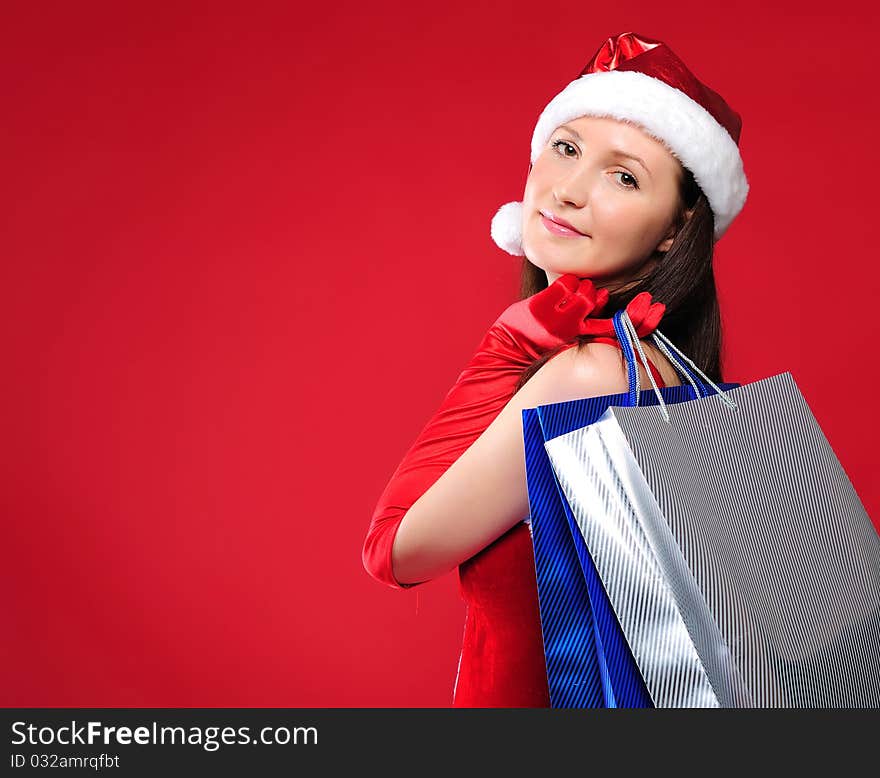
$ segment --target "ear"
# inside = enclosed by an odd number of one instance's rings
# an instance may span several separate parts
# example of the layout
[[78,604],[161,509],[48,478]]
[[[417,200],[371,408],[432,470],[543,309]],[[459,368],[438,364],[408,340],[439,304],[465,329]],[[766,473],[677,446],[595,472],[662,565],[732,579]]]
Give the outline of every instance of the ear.
[[664,253],[669,250],[675,238],[677,233],[691,217],[695,209],[691,208],[685,210],[680,223],[673,222],[665,238],[658,245],[656,251]]

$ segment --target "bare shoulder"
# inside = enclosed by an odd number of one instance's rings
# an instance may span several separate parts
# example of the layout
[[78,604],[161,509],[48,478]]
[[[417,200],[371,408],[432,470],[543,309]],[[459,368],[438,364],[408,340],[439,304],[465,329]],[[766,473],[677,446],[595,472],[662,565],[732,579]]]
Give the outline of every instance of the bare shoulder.
[[[639,342],[645,355],[658,371],[666,387],[677,386],[681,384],[681,379],[677,371],[666,356],[653,342],[642,339]],[[627,378],[625,357],[620,349],[609,344],[601,343],[588,343],[584,351],[591,359],[600,361],[610,369],[616,364],[626,379]],[[636,361],[638,366],[640,381],[643,387],[649,386],[650,380],[645,365],[637,355]]]
[[589,343],[579,347],[575,346],[565,349],[547,361],[514,396],[520,409],[590,397],[627,392],[628,380],[625,366],[620,357],[620,350],[608,344]]
[[[568,348],[548,360],[520,390],[515,397],[520,397],[518,405],[524,408],[596,396],[625,393],[629,387],[627,370],[625,360],[620,349],[610,344],[592,342]],[[680,385],[680,380],[676,372],[662,353],[652,345],[641,341],[645,354],[660,372],[666,386]],[[650,385],[648,375],[643,365],[639,364],[640,381],[643,388]]]

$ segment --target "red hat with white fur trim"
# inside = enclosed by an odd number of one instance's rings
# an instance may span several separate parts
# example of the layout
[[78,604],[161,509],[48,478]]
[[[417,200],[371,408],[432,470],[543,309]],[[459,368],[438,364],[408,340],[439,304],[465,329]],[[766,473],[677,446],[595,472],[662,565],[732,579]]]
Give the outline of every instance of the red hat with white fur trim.
[[[714,215],[716,241],[722,236],[744,205],[749,188],[739,150],[741,118],[720,95],[699,81],[666,44],[628,31],[607,39],[578,77],[553,98],[540,115],[532,137],[530,163],[534,163],[556,128],[569,120],[583,116],[609,117],[634,122],[666,146],[693,175],[696,182],[705,194]],[[497,245],[512,255],[522,256],[522,202],[511,202],[502,206],[491,220],[491,236]]]

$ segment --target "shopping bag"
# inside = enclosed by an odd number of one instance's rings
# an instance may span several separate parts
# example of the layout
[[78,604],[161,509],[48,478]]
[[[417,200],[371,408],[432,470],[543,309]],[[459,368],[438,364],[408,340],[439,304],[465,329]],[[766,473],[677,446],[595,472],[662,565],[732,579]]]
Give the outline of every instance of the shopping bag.
[[[649,405],[610,405],[598,420],[547,440],[544,445],[554,475],[651,702],[657,707],[879,707],[880,695],[880,537],[790,372],[751,383],[677,403]],[[629,337],[634,329],[623,319]]]
[[[551,707],[652,707],[652,702],[609,603],[570,510],[560,491],[544,447],[545,441],[596,421],[610,405],[656,404],[658,397],[649,390],[637,394],[638,374],[633,365],[630,372],[630,393],[589,398],[524,410],[522,414],[530,507],[530,522],[535,553],[537,584]],[[680,402],[711,392],[686,365],[673,356],[670,361],[687,383],[659,390],[667,404]],[[634,357],[621,340],[629,362]],[[726,389],[739,384],[721,384]],[[624,331],[616,324],[618,334]]]

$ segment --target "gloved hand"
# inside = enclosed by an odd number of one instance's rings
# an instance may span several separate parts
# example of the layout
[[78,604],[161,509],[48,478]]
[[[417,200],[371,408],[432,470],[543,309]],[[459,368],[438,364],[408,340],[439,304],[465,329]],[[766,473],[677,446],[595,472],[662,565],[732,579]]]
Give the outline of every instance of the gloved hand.
[[[625,308],[633,324],[640,339],[652,333],[657,327],[665,312],[665,304],[653,301],[649,292],[642,292],[637,295],[629,302]],[[582,321],[579,329],[581,335],[616,337],[612,319],[589,318]]]
[[[530,332],[533,340],[538,340],[540,336],[533,326],[536,321],[550,332],[553,340],[565,342],[585,335],[616,337],[612,318],[599,318],[595,315],[605,306],[609,295],[606,289],[596,290],[589,278],[580,279],[572,273],[560,277],[546,289],[524,301],[520,301],[511,306],[501,317],[501,323],[517,323],[521,332]],[[665,313],[665,304],[652,302],[651,293],[643,292],[634,297],[627,305],[626,310],[636,329],[638,335],[641,339],[654,331]],[[532,317],[523,316],[526,309]]]
[[[560,276],[545,289],[524,301],[519,301],[508,308],[500,318],[503,323],[520,322],[521,331],[529,331],[535,321],[549,332],[556,343],[573,340],[582,333],[586,318],[595,315],[604,308],[609,295],[606,289],[596,289],[589,278],[580,278],[571,273]],[[519,319],[523,308],[527,309],[531,317]]]
[[591,281],[567,273],[537,294],[509,306],[490,327],[474,354],[437,410],[404,457],[387,485],[376,506],[362,551],[363,564],[369,573],[379,581],[396,588],[406,588],[415,584],[401,584],[393,577],[391,561],[392,546],[398,527],[409,509],[487,428],[514,394],[516,385],[524,369],[545,353],[575,339],[582,331],[589,316],[600,311],[607,298],[607,292],[595,289]]

